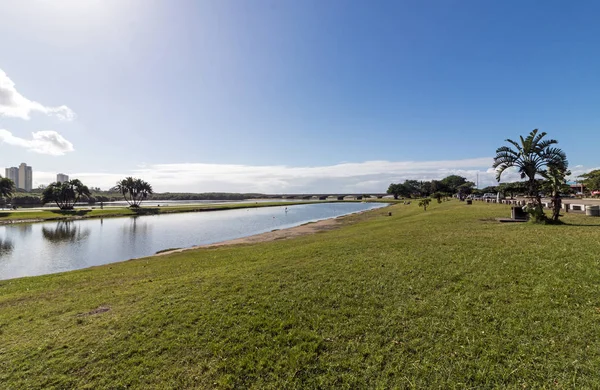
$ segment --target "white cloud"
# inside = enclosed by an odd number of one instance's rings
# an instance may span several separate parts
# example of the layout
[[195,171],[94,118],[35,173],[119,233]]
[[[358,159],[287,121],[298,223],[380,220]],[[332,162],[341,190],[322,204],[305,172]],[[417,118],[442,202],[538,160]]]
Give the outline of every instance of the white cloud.
[[0,129],[0,143],[4,143],[10,145],[22,147],[37,153],[58,156],[74,150],[72,143],[67,140],[61,135],[55,131],[40,131],[32,133],[32,139],[29,140],[15,136],[10,132],[4,129]]
[[[479,188],[497,184],[491,158],[474,158],[476,159],[411,162],[370,161],[359,163],[343,163],[329,166],[307,167],[272,166],[255,166],[220,164],[187,163],[179,164],[145,164],[123,172],[106,173],[66,172],[73,178],[81,179],[86,185],[106,189],[111,187],[119,180],[127,176],[139,177],[151,183],[157,192],[251,192],[271,194],[282,193],[384,193],[391,182],[402,182],[407,179],[422,180],[441,179],[449,175],[456,174],[475,182],[479,179]],[[34,171],[35,186],[52,182],[56,177],[56,172],[42,172]],[[521,178],[515,169],[510,168],[503,173],[502,182],[517,181]],[[598,168],[586,168],[582,166],[575,171],[572,176]]]
[[15,88],[15,84],[1,68],[0,71],[0,116],[19,118],[29,120],[31,112],[39,112],[48,115],[52,115],[57,117],[62,120],[69,121],[73,120],[75,116],[74,112],[68,107],[64,105],[57,107],[53,107],[45,106],[40,103],[28,99],[19,93]]
[[[265,166],[255,166],[220,164],[185,163],[181,164],[145,164],[123,172],[106,173],[66,172],[73,178],[81,179],[86,185],[106,189],[115,185],[116,181],[128,176],[140,177],[151,183],[157,192],[253,192],[270,194],[287,193],[384,193],[391,182],[402,182],[407,179],[422,180],[441,179],[449,175],[456,174],[475,182],[479,179],[479,188],[497,184],[491,158],[476,158],[474,159],[438,161],[407,162],[373,161],[358,163],[345,163],[327,166],[311,167]],[[57,172],[34,172],[35,185],[47,184],[55,180]],[[521,180],[518,172],[511,168],[503,173],[502,182],[516,181]],[[598,168],[588,168],[580,167],[574,175]]]
[[[140,177],[151,183],[157,192],[248,192],[271,193],[290,193],[385,192],[390,183],[403,181],[407,179],[425,180],[440,179],[451,174],[461,175],[474,182],[479,172],[480,187],[495,184],[494,174],[485,171],[491,164],[491,158],[476,158],[463,160],[406,162],[372,161],[357,163],[345,163],[327,166],[305,167],[273,166],[254,166],[223,164],[186,163],[180,164],[149,164],[118,173],[70,173],[71,177],[80,179],[87,185],[106,189],[113,186],[116,181],[126,176]],[[56,172],[33,172],[37,184],[46,184],[55,180]]]

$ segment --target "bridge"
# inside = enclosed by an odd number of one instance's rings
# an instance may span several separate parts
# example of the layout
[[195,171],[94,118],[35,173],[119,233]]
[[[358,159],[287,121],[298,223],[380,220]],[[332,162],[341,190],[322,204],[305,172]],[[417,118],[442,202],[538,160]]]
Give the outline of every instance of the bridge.
[[314,194],[283,194],[265,195],[264,198],[269,199],[288,199],[317,200],[360,200],[364,199],[373,198],[380,199],[386,196],[392,196],[386,193],[362,193],[358,194],[348,193],[338,193],[330,194],[316,193]]

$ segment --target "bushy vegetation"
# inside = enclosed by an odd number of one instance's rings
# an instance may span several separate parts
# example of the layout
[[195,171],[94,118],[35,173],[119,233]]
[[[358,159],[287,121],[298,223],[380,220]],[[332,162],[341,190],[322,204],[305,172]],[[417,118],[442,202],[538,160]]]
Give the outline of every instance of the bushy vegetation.
[[600,170],[593,170],[589,172],[581,175],[582,181],[583,184],[588,191],[600,191]]
[[395,199],[402,197],[407,198],[412,197],[417,198],[430,196],[435,193],[440,193],[446,196],[451,196],[458,193],[461,196],[470,194],[475,186],[474,182],[469,182],[466,178],[456,175],[450,175],[441,180],[424,181],[410,180],[405,180],[404,183],[391,183],[388,188],[387,193],[393,195]]

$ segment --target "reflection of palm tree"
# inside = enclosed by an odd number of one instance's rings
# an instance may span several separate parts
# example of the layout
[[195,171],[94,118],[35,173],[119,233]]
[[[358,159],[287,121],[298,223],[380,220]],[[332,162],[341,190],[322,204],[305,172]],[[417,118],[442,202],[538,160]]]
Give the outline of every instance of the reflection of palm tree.
[[21,236],[25,237],[31,234],[33,230],[33,224],[29,223],[24,223],[22,224],[15,224],[15,225],[11,227],[17,230]]
[[139,229],[140,233],[146,234],[144,233],[146,233],[148,229],[148,225],[146,222],[142,222],[138,223],[138,218],[141,218],[138,216],[132,216],[134,217],[130,217],[130,222],[131,222],[129,226],[125,225],[123,225],[123,227],[124,233],[133,235],[137,235]]
[[13,249],[13,243],[7,238],[0,238],[0,258],[2,255],[9,254]]
[[79,225],[71,221],[59,221],[54,229],[43,226],[42,231],[44,238],[52,242],[67,242],[65,241],[74,242],[79,241],[85,238],[90,235],[90,229],[84,229],[83,231]]

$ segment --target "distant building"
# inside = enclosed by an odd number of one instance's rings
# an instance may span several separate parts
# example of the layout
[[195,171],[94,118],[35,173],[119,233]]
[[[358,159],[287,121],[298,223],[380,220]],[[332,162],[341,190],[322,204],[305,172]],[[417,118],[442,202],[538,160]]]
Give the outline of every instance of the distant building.
[[20,188],[18,184],[19,182],[19,169],[16,167],[5,168],[5,177],[11,180],[15,183],[15,187]]
[[69,181],[69,176],[65,174],[61,173],[60,173],[56,175],[58,176],[57,177],[56,181],[59,183],[63,183]]
[[18,176],[19,178],[17,187],[23,189],[27,191],[32,191],[32,167],[25,164],[27,163],[20,163],[18,170]]
[[6,168],[5,171],[6,177],[12,180],[15,184],[16,188],[23,189],[27,191],[32,191],[32,167],[26,165],[26,163],[21,163],[19,167],[14,167]]

